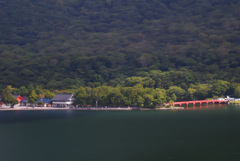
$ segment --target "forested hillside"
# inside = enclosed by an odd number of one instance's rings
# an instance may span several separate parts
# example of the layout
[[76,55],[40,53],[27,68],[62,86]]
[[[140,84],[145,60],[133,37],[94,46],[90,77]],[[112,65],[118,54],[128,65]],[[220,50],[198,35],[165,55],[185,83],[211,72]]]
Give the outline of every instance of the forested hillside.
[[1,90],[9,84],[18,87],[31,84],[36,85],[41,85],[45,88],[52,89],[66,89],[77,88],[81,86],[90,86],[94,87],[105,84],[111,86],[133,86],[139,82],[144,82],[147,87],[163,88],[167,89],[172,86],[179,86],[186,89],[192,84],[201,83],[217,80],[240,83],[240,0],[206,0],[202,1],[188,0],[10,0],[0,0],[0,80]]

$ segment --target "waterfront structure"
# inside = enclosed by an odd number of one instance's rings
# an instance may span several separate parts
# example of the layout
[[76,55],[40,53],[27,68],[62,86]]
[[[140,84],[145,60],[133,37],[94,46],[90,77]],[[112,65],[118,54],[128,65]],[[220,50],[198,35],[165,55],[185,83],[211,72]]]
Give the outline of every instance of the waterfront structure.
[[232,101],[240,101],[240,98],[233,98],[229,96],[228,95],[226,99],[225,97],[225,100]]
[[24,99],[20,101],[20,106],[28,106],[29,105],[28,101],[28,97],[26,96],[22,96],[23,99],[24,97]]
[[73,94],[56,94],[56,95],[52,100],[53,107],[71,107],[72,104],[74,100],[74,98]]
[[225,100],[199,100],[195,101],[186,101],[178,102],[168,103],[165,105],[170,105],[174,106],[177,105],[181,107],[183,105],[189,106],[187,105],[192,104],[194,106],[196,105],[194,104],[199,104],[201,106],[202,104],[206,104],[206,105],[210,103],[212,104],[219,103],[217,104],[226,103],[229,101]]
[[24,99],[24,98],[19,95],[21,94],[15,94],[17,95],[12,95],[18,100],[18,104],[20,104],[21,101],[26,99]]
[[42,98],[44,99],[37,99],[36,103],[41,106],[44,107],[51,107],[52,105],[52,100],[47,98]]

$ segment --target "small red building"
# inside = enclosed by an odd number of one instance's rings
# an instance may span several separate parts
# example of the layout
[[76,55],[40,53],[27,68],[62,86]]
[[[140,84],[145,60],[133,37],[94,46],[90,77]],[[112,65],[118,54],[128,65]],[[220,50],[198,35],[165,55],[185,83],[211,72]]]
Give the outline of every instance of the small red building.
[[25,99],[18,94],[17,95],[13,95],[16,99],[17,97],[18,103],[19,105],[21,101]]

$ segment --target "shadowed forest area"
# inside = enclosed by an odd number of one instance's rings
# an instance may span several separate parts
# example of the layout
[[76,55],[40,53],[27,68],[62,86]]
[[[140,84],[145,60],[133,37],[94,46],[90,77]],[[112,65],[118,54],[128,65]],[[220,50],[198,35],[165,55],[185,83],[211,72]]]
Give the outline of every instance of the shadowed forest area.
[[[12,0],[10,1],[0,1],[1,8],[0,13],[0,89],[4,89],[8,84],[18,88],[31,85],[51,90],[64,90],[68,89],[76,91],[80,88],[100,88],[106,86],[110,88],[128,88],[140,85],[144,88],[166,90],[171,100],[196,99],[232,94],[239,95],[236,90],[240,82],[240,0],[206,0],[202,1],[186,0],[68,0]],[[201,86],[208,88],[208,94],[192,97]],[[214,92],[218,83],[222,84],[224,89],[220,92]],[[175,92],[176,88],[184,90],[182,95]],[[189,90],[192,95],[185,97]]]

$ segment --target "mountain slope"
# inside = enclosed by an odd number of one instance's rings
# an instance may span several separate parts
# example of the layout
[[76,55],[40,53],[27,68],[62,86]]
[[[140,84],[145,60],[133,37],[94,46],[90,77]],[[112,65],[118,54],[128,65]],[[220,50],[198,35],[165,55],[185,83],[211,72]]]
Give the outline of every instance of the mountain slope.
[[177,71],[181,70],[190,72],[195,77],[194,81],[207,82],[209,78],[240,82],[240,46],[240,19],[240,0],[209,0],[198,2],[191,0],[175,0],[171,1],[165,0],[83,0],[14,0],[10,1],[0,1],[0,53],[1,57],[0,64],[0,84],[4,86],[10,84],[17,86],[26,85],[33,83],[46,85],[50,88],[64,88],[66,84],[87,84],[87,82],[115,82],[114,85],[128,77],[136,75],[153,70],[167,71],[172,70]]

